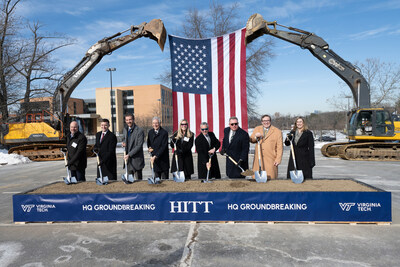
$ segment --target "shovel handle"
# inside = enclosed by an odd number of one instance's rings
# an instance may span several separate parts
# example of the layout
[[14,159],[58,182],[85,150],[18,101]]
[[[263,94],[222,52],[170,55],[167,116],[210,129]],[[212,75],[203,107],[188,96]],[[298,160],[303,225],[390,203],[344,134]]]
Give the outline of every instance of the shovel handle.
[[125,159],[126,153],[126,151],[124,151],[124,161],[126,166],[127,164],[127,160]]
[[210,165],[208,168],[207,166],[207,170],[210,170],[211,165],[211,157],[210,157],[208,162]]
[[231,157],[227,155],[227,156],[234,164],[238,166],[238,163]]
[[291,146],[292,158],[293,156],[294,169],[297,170],[296,162],[295,157],[294,149],[292,141],[290,141]]
[[175,158],[176,164],[177,172],[179,172],[178,157],[176,146],[176,144],[174,141],[174,146]]

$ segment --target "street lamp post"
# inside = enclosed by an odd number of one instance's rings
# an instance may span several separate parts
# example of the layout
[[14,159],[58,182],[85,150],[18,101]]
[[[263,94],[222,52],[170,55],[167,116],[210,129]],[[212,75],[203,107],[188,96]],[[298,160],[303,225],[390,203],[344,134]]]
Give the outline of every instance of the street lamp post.
[[[115,126],[116,122],[114,115],[113,106],[113,96],[112,79],[112,72],[117,70],[115,69],[117,68],[107,68],[106,71],[108,71],[110,74],[110,94],[111,112],[111,131],[115,133],[116,125]],[[114,107],[115,105],[115,95],[114,97]]]
[[159,115],[162,122],[163,122],[163,118],[162,115],[163,117],[162,110],[161,98],[156,100],[159,101],[159,110],[160,114]]

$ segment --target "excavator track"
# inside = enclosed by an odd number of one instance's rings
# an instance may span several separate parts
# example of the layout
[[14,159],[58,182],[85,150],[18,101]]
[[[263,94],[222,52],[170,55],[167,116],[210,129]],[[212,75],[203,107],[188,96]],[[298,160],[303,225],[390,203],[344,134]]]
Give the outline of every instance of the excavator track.
[[344,145],[346,144],[350,144],[347,142],[343,142],[339,143],[328,143],[322,146],[321,151],[322,154],[326,157],[339,157],[339,148]]
[[343,159],[350,160],[358,160],[381,161],[400,161],[400,143],[394,143],[372,142],[366,143],[350,143],[346,145],[342,145],[339,149],[339,157]]
[[[50,161],[63,160],[63,155],[59,149],[67,147],[62,143],[50,143],[46,144],[40,143],[32,143],[34,144],[29,144],[13,147],[9,149],[8,153],[11,154],[13,153],[21,155],[28,158],[33,161]],[[93,145],[87,145],[86,151],[88,157],[93,156]]]

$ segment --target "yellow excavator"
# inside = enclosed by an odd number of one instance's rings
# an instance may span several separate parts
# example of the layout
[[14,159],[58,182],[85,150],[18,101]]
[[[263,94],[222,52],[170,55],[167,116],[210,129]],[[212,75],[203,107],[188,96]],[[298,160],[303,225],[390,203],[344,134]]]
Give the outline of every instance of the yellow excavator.
[[[273,36],[301,47],[302,49],[306,49],[326,66],[336,74],[350,87],[356,107],[349,112],[348,131],[348,136],[349,142],[325,144],[321,149],[323,155],[329,157],[338,157],[349,160],[368,160],[391,161],[400,161],[400,122],[396,116],[392,116],[389,111],[382,108],[372,108],[370,102],[370,88],[368,83],[361,73],[359,69],[336,54],[322,38],[310,32],[299,29],[278,24],[276,21],[270,22],[265,21],[260,14],[253,14],[246,23],[246,43],[250,43],[255,39],[265,34]],[[289,30],[278,30],[278,26]]]
[[[35,161],[58,160],[64,158],[60,150],[65,146],[65,137],[69,131],[69,123],[73,120],[77,121],[82,132],[82,120],[77,117],[70,116],[66,111],[69,98],[74,90],[87,75],[101,60],[104,56],[125,45],[141,37],[147,37],[157,42],[163,52],[166,39],[166,31],[163,22],[159,19],[153,19],[149,23],[143,22],[142,24],[132,26],[127,30],[102,39],[89,48],[82,60],[70,71],[64,75],[62,81],[56,89],[53,97],[52,112],[43,111],[40,115],[34,114],[28,114],[25,123],[12,123],[2,125],[1,136],[1,143],[7,146],[10,146],[9,153],[16,153],[25,156]],[[51,117],[50,122],[45,122],[43,119],[44,115]],[[87,149],[91,150],[89,146]]]

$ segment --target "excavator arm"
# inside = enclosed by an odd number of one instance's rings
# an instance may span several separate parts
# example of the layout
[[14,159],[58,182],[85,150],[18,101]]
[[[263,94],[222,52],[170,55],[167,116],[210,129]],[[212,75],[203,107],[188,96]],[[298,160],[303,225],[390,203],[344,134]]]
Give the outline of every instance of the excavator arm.
[[[309,32],[291,27],[287,27],[274,22],[266,22],[260,14],[253,14],[246,23],[246,42],[247,44],[251,42],[255,39],[265,34],[271,35],[278,38],[296,45],[304,49],[307,49],[318,59],[337,75],[349,86],[352,92],[354,100],[358,108],[370,108],[370,88],[368,83],[359,70],[349,62],[343,59],[332,50],[329,47],[328,43],[324,41],[321,37]],[[277,26],[285,27],[291,31],[278,30]]]
[[[101,60],[103,56],[109,54],[115,50],[141,37],[147,37],[156,41],[163,51],[166,38],[166,31],[162,21],[158,19],[154,19],[147,23],[144,22],[137,26],[131,26],[131,28],[127,30],[102,39],[89,48],[82,60],[71,71],[64,75],[58,87],[56,88],[53,100],[53,109],[54,113],[58,113],[60,119],[64,118],[64,116],[69,98],[74,90],[79,84],[88,74]],[[129,30],[129,34],[122,36],[120,36]]]

